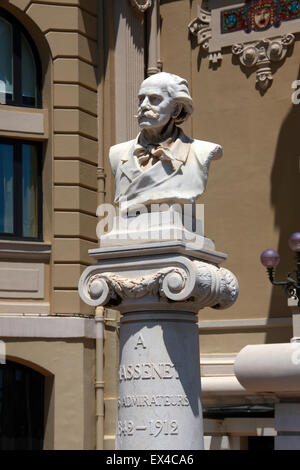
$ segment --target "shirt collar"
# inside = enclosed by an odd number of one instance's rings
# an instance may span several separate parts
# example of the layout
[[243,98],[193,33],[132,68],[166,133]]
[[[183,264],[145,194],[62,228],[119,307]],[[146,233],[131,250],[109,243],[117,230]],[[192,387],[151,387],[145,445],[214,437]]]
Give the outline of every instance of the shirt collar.
[[[184,163],[187,159],[189,146],[192,140],[191,139],[187,139],[185,135],[181,129],[175,126],[173,134],[165,141],[161,142],[153,147],[163,146],[167,147],[176,157],[176,159]],[[137,137],[132,142],[132,146],[131,151],[121,157],[122,162],[128,161],[129,157],[133,152],[136,145],[146,146],[147,145],[142,145],[141,140],[141,133],[139,133]]]

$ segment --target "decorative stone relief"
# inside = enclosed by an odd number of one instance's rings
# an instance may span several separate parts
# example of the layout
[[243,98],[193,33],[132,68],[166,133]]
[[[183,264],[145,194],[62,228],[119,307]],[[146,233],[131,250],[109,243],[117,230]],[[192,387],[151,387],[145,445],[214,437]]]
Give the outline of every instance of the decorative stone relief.
[[208,9],[203,2],[202,7],[198,6],[198,16],[189,23],[188,27],[191,34],[197,37],[198,44],[202,50],[207,52],[210,63],[218,63],[222,58],[222,48],[231,47],[233,53],[239,57],[241,64],[247,67],[257,67],[257,86],[260,91],[266,90],[273,79],[270,63],[282,61],[286,55],[287,49],[294,41],[293,34],[300,31],[300,2],[296,0],[247,0],[239,3],[232,0],[210,0]]
[[200,300],[201,307],[205,305],[217,309],[225,309],[234,304],[238,296],[239,288],[237,279],[232,272],[225,268],[219,268],[214,265],[199,261],[194,261],[197,270],[196,279],[196,287],[194,293]]
[[[167,297],[167,293],[170,291],[178,292],[184,289],[187,279],[187,274],[183,269],[172,267],[168,267],[160,270],[153,274],[140,277],[134,279],[124,278],[115,273],[105,273],[92,276],[88,283],[88,291],[92,298],[97,298],[100,294],[101,301],[104,290],[107,291],[107,300],[109,303],[109,298],[114,300],[130,298],[136,299],[144,297],[147,295],[158,295],[161,297]],[[104,286],[104,281],[109,289],[107,290]]]
[[147,9],[151,7],[152,3],[152,0],[130,0],[131,5],[139,11],[139,12],[144,13]]
[[250,44],[237,44],[233,45],[232,50],[233,54],[239,58],[240,63],[246,67],[256,67],[256,82],[259,89],[263,91],[269,87],[273,79],[271,67],[271,63],[283,60],[286,55],[289,46],[294,42],[295,38],[293,34],[288,34],[279,38],[271,40],[267,39]]
[[212,36],[210,24],[211,20],[211,13],[200,8],[198,12],[198,16],[189,23],[188,27],[190,31],[193,35],[197,37],[198,45],[200,45],[203,49],[207,50],[209,46],[209,40]]
[[[191,34],[197,38],[197,43],[206,53],[209,49],[209,42],[212,37],[211,18],[211,13],[203,8],[199,8],[198,12],[198,16],[189,23],[188,27]],[[216,63],[223,58],[221,52],[215,53],[209,53],[209,61]]]
[[247,33],[254,31],[258,32],[267,30],[273,27],[277,28],[288,21],[300,19],[300,5],[298,0],[247,0],[243,6],[226,9],[221,12],[221,33],[226,34],[243,30]]
[[98,267],[83,273],[80,283],[80,296],[87,303],[94,306],[103,305],[118,305],[131,299],[139,299],[154,295],[159,303],[165,303],[170,301],[187,302],[191,301],[197,305],[197,309],[207,307],[222,309],[227,308],[234,303],[238,295],[238,283],[236,277],[227,269],[218,267],[212,264],[200,261],[191,262],[184,258],[180,260],[183,267],[171,266],[160,269],[145,275],[132,278],[121,276],[115,272],[100,272]]

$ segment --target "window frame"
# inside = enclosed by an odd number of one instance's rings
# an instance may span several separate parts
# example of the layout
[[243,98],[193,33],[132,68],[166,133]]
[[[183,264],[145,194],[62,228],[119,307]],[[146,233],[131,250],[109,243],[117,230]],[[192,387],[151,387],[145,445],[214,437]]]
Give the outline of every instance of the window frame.
[[[42,175],[43,162],[42,158],[43,152],[43,143],[38,141],[0,137],[0,144],[13,145],[13,149],[14,161],[13,165],[14,171],[14,199],[13,203],[14,219],[14,234],[0,232],[0,239],[5,240],[38,241],[43,241],[43,198]],[[37,237],[22,236],[23,224],[23,199],[22,176],[22,144],[32,145],[36,146],[37,152],[37,167],[38,171],[37,180],[37,190],[38,206],[37,210],[38,214],[37,227]]]
[[[11,24],[12,28],[13,52],[13,91],[14,97],[11,101],[6,98],[6,103],[1,105],[24,107],[26,108],[41,109],[42,107],[42,93],[41,95],[42,71],[41,64],[38,52],[33,40],[22,24],[12,15],[0,7],[0,16],[5,20]],[[36,69],[36,103],[34,106],[22,103],[22,59],[21,54],[22,47],[21,34],[23,34],[27,41],[31,49],[34,58]]]

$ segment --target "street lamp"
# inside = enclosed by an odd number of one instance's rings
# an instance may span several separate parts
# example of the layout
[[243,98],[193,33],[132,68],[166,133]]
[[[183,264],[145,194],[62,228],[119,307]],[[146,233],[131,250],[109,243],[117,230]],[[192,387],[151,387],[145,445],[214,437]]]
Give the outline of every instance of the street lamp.
[[267,268],[268,276],[271,283],[276,286],[284,286],[287,292],[289,297],[295,296],[296,294],[298,301],[298,305],[300,308],[300,232],[296,232],[291,235],[289,239],[289,246],[296,254],[297,269],[296,272],[296,281],[291,276],[290,271],[287,276],[287,280],[285,281],[278,282],[274,280],[274,270],[280,262],[280,257],[278,253],[274,250],[270,249],[264,250],[261,254],[260,258],[262,265]]

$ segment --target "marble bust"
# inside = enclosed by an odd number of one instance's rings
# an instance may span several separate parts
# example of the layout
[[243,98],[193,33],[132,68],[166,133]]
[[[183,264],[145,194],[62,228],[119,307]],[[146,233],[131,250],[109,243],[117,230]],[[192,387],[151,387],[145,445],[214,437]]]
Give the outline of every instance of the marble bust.
[[125,209],[137,208],[141,203],[147,206],[168,202],[181,204],[193,202],[205,191],[210,161],[222,157],[222,148],[216,144],[191,138],[185,135],[178,126],[186,120],[193,113],[193,102],[189,92],[187,81],[177,75],[162,72],[151,76],[142,82],[139,92],[138,115],[137,115],[140,131],[139,135],[133,140],[115,145],[111,147],[109,157],[112,170],[115,177],[115,202]]

